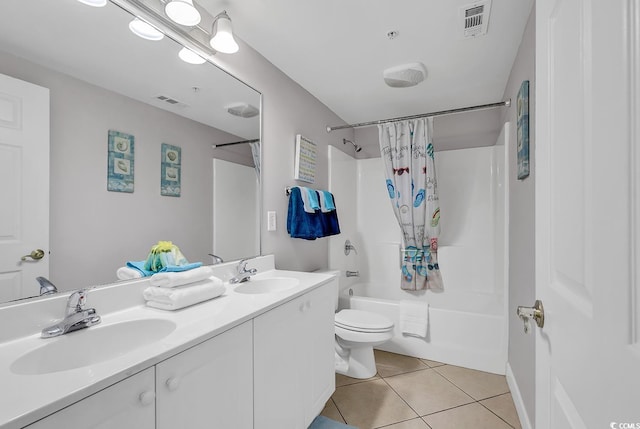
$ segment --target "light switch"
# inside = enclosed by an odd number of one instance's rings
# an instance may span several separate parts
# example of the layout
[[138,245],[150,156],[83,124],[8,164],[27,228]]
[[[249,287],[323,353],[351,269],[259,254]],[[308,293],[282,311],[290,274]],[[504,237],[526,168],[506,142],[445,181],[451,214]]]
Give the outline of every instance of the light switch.
[[276,231],[276,212],[274,211],[268,211],[267,214],[267,231]]

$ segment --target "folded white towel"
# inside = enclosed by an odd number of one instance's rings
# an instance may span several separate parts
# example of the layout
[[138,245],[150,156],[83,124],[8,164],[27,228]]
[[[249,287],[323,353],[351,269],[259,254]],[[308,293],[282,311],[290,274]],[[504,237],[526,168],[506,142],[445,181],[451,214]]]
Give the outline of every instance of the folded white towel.
[[153,286],[171,288],[201,281],[206,279],[212,276],[212,269],[208,266],[202,266],[190,270],[178,272],[163,272],[152,275],[150,279],[150,284]]
[[226,288],[220,279],[215,279],[220,282],[208,279],[190,285],[177,287],[173,288],[149,287],[143,291],[143,295],[149,306],[166,310],[176,310],[182,308],[215,298],[223,294],[226,290]]
[[429,307],[427,302],[403,300],[400,303],[400,327],[403,334],[424,338],[427,336]]
[[126,267],[120,267],[117,271],[117,278],[120,280],[127,280],[131,279],[140,278],[142,277],[142,273],[139,271],[129,267],[124,266]]

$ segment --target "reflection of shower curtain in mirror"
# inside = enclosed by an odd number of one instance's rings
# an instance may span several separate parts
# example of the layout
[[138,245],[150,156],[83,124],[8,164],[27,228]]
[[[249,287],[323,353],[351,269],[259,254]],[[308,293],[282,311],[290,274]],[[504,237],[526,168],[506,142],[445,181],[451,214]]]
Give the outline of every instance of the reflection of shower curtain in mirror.
[[261,169],[260,162],[260,142],[253,142],[249,143],[251,150],[254,163],[254,166],[256,173],[258,181],[260,181],[260,167]]
[[403,252],[401,288],[406,290],[439,289],[443,287],[437,259],[440,212],[439,206],[432,139],[433,118],[418,119],[378,125],[381,154],[384,162],[387,188],[394,212],[401,228],[403,237]]

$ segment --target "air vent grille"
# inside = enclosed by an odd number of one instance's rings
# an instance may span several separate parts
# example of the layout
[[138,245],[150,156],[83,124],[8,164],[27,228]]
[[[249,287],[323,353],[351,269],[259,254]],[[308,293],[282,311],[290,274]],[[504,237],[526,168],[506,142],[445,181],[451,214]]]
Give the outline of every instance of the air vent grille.
[[186,107],[187,105],[173,98],[167,96],[161,95],[154,97],[158,100],[171,105],[178,107]]
[[462,24],[462,33],[463,37],[467,38],[481,36],[486,34],[488,25],[491,4],[491,0],[486,0],[484,1],[478,2],[464,6],[459,9],[460,13],[459,12]]

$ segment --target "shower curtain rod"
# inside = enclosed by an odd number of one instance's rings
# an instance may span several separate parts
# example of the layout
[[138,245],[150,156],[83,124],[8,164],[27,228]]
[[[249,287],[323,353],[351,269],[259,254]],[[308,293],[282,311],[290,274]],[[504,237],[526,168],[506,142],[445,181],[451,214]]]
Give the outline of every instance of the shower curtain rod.
[[258,142],[261,140],[259,139],[254,139],[250,140],[247,140],[232,142],[220,144],[212,144],[212,147],[215,148],[226,146],[235,145],[239,144],[252,143]]
[[473,106],[453,109],[434,112],[387,119],[344,125],[329,127],[328,125],[326,129],[328,133],[335,130],[350,128],[355,128],[381,124],[392,122],[429,117],[442,116],[444,115],[460,113],[470,111],[491,109],[505,106],[509,107],[511,103],[511,99],[507,99],[509,100],[493,103]]

